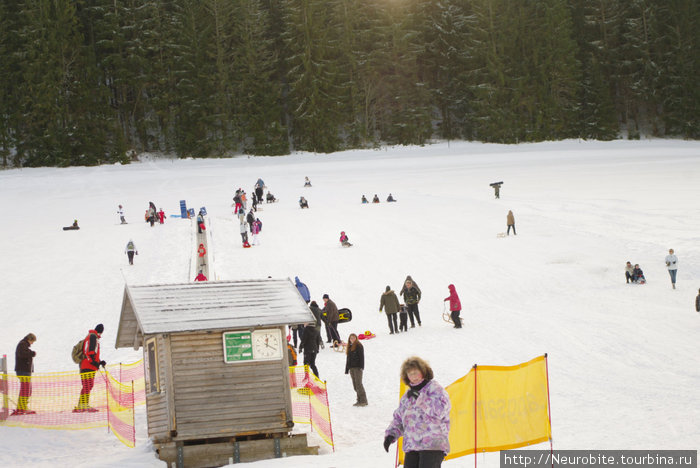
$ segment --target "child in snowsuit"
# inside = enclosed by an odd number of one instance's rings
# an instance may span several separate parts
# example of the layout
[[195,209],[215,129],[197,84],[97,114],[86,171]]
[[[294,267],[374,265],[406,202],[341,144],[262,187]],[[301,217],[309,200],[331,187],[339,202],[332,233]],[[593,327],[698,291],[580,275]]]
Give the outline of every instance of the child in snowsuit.
[[164,224],[164,219],[166,219],[165,213],[164,212],[162,208],[158,211],[157,215],[158,213],[159,224]]
[[340,237],[339,241],[343,247],[348,247],[353,245],[349,242],[349,239],[347,235],[346,235],[344,231],[342,231]]
[[639,266],[638,264],[635,264],[633,272],[633,282],[639,284],[644,284],[646,281],[642,270]]
[[450,284],[448,287],[450,294],[444,301],[450,301],[451,320],[454,324],[454,328],[462,328],[461,320],[459,317],[461,310],[461,304],[454,285]]
[[400,317],[399,331],[401,331],[406,332],[408,328],[407,326],[408,318],[408,310],[406,305],[402,303],[399,307],[399,319]]
[[199,270],[199,272],[197,276],[195,277],[194,281],[197,282],[202,282],[207,281],[207,277],[204,275],[202,270]]

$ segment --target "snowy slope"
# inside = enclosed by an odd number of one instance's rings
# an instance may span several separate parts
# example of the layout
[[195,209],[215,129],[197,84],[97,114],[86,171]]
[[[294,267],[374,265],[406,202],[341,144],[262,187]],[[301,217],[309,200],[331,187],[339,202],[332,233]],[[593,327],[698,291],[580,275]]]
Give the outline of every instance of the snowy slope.
[[[172,161],[165,160],[92,168],[8,170],[0,173],[0,204],[7,212],[0,235],[4,265],[2,270],[0,350],[14,365],[14,346],[28,331],[37,334],[35,371],[44,372],[74,369],[68,353],[75,340],[98,322],[104,323],[103,356],[108,362],[139,360],[140,352],[114,347],[124,285],[189,281],[195,229],[190,221],[171,218],[152,228],[142,221],[150,200],[170,214],[179,214],[179,199],[208,210],[215,272],[219,280],[300,276],[320,304],[323,293],[353,311],[353,322],[339,326],[342,336],[370,329],[379,337],[366,343],[365,385],[370,406],[353,408],[354,396],[349,376],[344,375],[344,356],[326,349],[317,360],[322,379],[328,379],[336,453],[312,434],[311,441],[321,446],[321,455],[259,462],[253,466],[318,467],[392,466],[395,456],[384,452],[380,443],[398,398],[398,369],[404,358],[417,353],[432,363],[438,382],[447,385],[468,372],[473,364],[512,365],[549,352],[552,417],[555,448],[700,449],[700,316],[693,307],[700,283],[700,223],[696,212],[700,193],[700,142],[663,141],[563,142],[510,146],[457,143],[346,152],[329,155],[300,154],[286,157]],[[139,408],[136,449],[127,449],[105,430],[51,431],[0,427],[0,466],[160,466],[147,439],[144,407]],[[384,313],[378,314],[379,298],[387,284],[398,290],[409,273],[422,288],[422,327],[389,337]],[[243,250],[231,207],[233,192],[240,186],[249,193],[260,176],[280,202],[263,206],[261,246]],[[454,283],[461,298],[466,327],[456,331],[440,318],[449,283]],[[623,268],[626,260],[642,265],[648,285],[625,285]],[[679,257],[678,289],[673,291],[662,259],[671,247]],[[508,209],[514,212],[518,235],[501,238]],[[140,252],[130,268],[123,247],[132,238]],[[479,466],[498,466],[498,453],[479,455]],[[354,246],[347,250],[338,246],[339,231],[345,230]],[[382,204],[360,205],[360,196],[378,193]],[[448,467],[473,466],[472,456],[443,463]],[[495,200],[489,183],[504,180],[500,200]],[[124,205],[128,225],[118,225],[117,204]],[[77,217],[81,231],[62,232]],[[311,209],[300,210],[296,201],[303,194]],[[390,191],[399,203],[383,202]],[[314,187],[302,188],[305,175]]]

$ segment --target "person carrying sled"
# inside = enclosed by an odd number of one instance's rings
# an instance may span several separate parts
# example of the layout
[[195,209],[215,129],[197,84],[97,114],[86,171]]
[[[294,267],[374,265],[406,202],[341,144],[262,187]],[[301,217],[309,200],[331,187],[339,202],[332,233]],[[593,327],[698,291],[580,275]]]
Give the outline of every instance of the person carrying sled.
[[353,245],[349,242],[349,239],[345,232],[346,231],[341,231],[339,240],[342,246],[345,247],[349,247]]
[[678,258],[674,253],[674,249],[669,249],[669,255],[666,256],[665,261],[667,267],[670,275],[673,289],[676,289],[675,285],[676,283],[676,275],[678,266]]
[[126,245],[125,250],[126,255],[127,253],[129,264],[133,266],[133,263],[134,255],[138,255],[138,252],[133,241],[133,240],[130,239]]
[[325,318],[326,325],[327,343],[340,342],[340,336],[337,329],[339,321],[339,312],[335,303],[330,299],[328,293],[323,295],[324,306],[322,310],[322,314]]
[[207,277],[203,274],[203,270],[199,270],[199,272],[197,276],[194,279],[195,282],[205,282],[207,281]]
[[125,219],[124,213],[122,205],[118,205],[118,210],[117,212],[120,218],[121,225],[122,224],[127,224],[126,220]]
[[512,226],[512,228],[515,236],[516,235],[517,235],[516,231],[515,226],[514,216],[512,210],[509,210],[508,214],[507,215],[507,235],[509,235]]
[[451,318],[455,328],[462,328],[460,316],[461,308],[461,304],[454,285],[450,284],[448,287],[450,293],[448,297],[443,300],[446,301],[450,301]]
[[450,416],[451,403],[448,395],[441,385],[434,380],[432,369],[426,361],[416,356],[407,359],[401,366],[401,379],[409,388],[400,400],[398,408],[394,411],[392,420],[385,432],[383,447],[388,453],[390,445],[400,437],[403,437],[404,467],[408,468],[427,467],[439,467],[450,449],[449,440]]
[[394,291],[387,284],[385,291],[382,295],[380,301],[379,312],[381,313],[384,308],[387,318],[390,334],[399,333],[399,328],[397,324],[397,314],[399,310],[399,301]]
[[304,198],[306,197],[301,196],[299,200],[299,205],[301,209],[307,208],[307,209],[309,208],[308,201]]
[[633,283],[640,284],[645,284],[646,281],[642,270],[639,265],[640,264],[635,264],[634,267],[632,277],[633,275]]
[[408,311],[409,317],[411,324],[411,328],[415,327],[416,320],[419,326],[423,325],[420,319],[418,304],[421,298],[421,291],[417,284],[412,279],[410,275],[408,275],[405,280],[404,286],[401,288],[400,295],[404,298]]
[[36,337],[33,333],[29,333],[18,343],[15,353],[15,372],[20,382],[20,389],[16,409],[10,414],[13,415],[35,414],[36,412],[28,409],[28,401],[32,394],[31,381],[31,375],[33,371],[33,360],[36,355],[35,351],[30,349],[32,344],[36,342]]
[[95,328],[90,330],[83,342],[83,353],[84,357],[80,363],[80,372],[82,387],[78,405],[74,408],[73,412],[95,412],[99,410],[90,407],[89,402],[91,391],[94,385],[95,374],[98,370],[100,366],[104,368],[106,366],[106,362],[100,358],[100,339],[104,329],[103,324],[97,324]]
[[364,351],[363,347],[355,333],[350,333],[348,340],[348,345],[346,349],[346,358],[345,375],[350,374],[353,386],[357,396],[357,400],[353,406],[363,407],[368,405],[366,394],[362,381],[364,366]]

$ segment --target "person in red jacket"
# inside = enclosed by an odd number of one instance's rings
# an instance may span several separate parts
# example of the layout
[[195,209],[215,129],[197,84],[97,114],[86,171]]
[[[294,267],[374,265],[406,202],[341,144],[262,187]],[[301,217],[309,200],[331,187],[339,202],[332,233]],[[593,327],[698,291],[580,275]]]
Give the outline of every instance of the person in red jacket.
[[200,258],[204,257],[206,254],[206,249],[203,244],[204,243],[200,243],[199,246],[198,250],[198,254]]
[[166,219],[165,213],[164,212],[162,208],[157,213],[159,219],[159,223],[162,224],[164,224],[164,219]]
[[197,276],[195,277],[194,281],[196,282],[200,282],[207,281],[207,277],[204,275],[202,270],[199,270],[199,272]]
[[462,328],[460,316],[461,308],[461,304],[454,285],[450,284],[448,287],[450,294],[444,301],[450,301],[450,305],[451,317],[454,324],[454,328]]
[[97,324],[94,329],[90,330],[83,342],[83,351],[84,357],[80,363],[80,371],[82,386],[78,405],[74,408],[73,412],[96,412],[98,410],[89,406],[90,393],[94,385],[95,373],[101,365],[104,369],[106,362],[100,359],[100,345],[99,340],[104,329],[103,324]]

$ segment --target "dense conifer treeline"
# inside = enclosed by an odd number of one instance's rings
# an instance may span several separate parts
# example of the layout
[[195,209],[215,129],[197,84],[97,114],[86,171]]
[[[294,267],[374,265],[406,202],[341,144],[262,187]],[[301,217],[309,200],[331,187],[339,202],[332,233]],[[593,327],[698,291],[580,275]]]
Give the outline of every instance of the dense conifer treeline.
[[130,150],[173,152],[182,157],[211,157],[239,153],[276,155],[295,150],[326,152],[385,144],[422,144],[433,137],[508,143],[577,137],[603,139],[649,135],[700,138],[700,88],[697,83],[700,48],[700,16],[698,0],[59,0],[4,0],[0,5],[0,154],[3,166],[49,166],[92,165],[126,160]]

